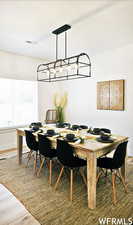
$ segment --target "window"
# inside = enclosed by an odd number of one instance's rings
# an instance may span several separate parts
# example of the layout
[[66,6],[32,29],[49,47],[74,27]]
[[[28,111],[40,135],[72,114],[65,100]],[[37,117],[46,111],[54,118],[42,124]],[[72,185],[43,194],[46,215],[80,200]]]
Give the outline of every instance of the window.
[[10,127],[22,125],[25,125],[37,120],[38,113],[37,112],[37,82],[33,81],[14,80],[10,79],[1,79],[0,77],[0,127]]

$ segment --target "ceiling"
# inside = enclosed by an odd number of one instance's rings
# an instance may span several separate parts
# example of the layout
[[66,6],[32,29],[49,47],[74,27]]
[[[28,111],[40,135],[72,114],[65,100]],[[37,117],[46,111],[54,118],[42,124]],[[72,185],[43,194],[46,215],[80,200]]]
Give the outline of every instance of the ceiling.
[[[102,51],[110,50],[110,49],[123,46],[133,42],[133,1],[115,0],[85,0],[87,1],[73,0],[61,1],[51,0],[47,1],[43,0],[38,1],[36,0],[28,0],[8,1],[0,0],[0,49],[6,51],[34,57],[42,58],[46,60],[53,59],[55,58],[55,37],[51,32],[55,29],[65,24],[69,24],[73,27],[68,32],[68,55],[78,54],[82,52],[86,52],[90,55],[94,55]],[[64,37],[61,33],[59,37],[59,56],[63,56],[64,52]],[[27,44],[26,41],[32,41],[32,44]]]

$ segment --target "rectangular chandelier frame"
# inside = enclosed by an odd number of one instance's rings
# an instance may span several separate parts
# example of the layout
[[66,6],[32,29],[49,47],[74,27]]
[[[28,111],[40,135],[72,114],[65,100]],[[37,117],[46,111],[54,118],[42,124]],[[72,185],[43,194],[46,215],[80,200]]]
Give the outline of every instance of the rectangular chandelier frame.
[[[67,57],[67,33],[66,31],[70,29],[72,27],[71,26],[66,24],[59,28],[53,31],[52,33],[56,35],[56,61],[44,64],[40,64],[37,68],[37,81],[46,82],[52,82],[68,80],[91,77],[91,63],[90,58],[87,53],[82,53],[78,55],[70,57]],[[65,57],[64,59],[58,59],[58,35],[63,32],[65,32]]]
[[[81,53],[80,55],[73,56],[68,58],[62,59],[52,62],[45,64],[40,64],[37,69],[37,79],[38,81],[51,82],[59,81],[76,79],[80,78],[84,78],[91,77],[91,65],[89,56],[85,53]],[[86,60],[86,62],[80,61],[81,60],[79,59],[84,57]],[[59,72],[60,69],[64,70],[61,72]],[[84,75],[82,72],[84,68]],[[74,68],[70,66],[74,66],[76,68]],[[58,72],[58,73],[56,72],[57,70]],[[55,70],[55,74],[54,72]]]

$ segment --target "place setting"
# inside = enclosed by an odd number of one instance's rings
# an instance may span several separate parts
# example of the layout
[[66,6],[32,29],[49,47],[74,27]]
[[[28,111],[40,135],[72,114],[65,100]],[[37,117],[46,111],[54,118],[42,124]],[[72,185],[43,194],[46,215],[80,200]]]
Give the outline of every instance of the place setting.
[[111,143],[115,141],[114,137],[113,139],[111,133],[106,133],[103,131],[101,131],[100,134],[100,136],[95,139],[99,142],[106,143]]

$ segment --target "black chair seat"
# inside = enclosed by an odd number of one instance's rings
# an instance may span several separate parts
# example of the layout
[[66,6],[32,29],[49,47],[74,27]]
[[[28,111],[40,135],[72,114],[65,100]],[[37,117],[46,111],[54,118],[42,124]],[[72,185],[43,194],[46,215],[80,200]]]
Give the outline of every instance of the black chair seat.
[[50,152],[47,152],[43,153],[45,154],[41,153],[44,157],[52,159],[52,158],[57,157],[57,153],[56,149],[49,149],[48,151]]
[[113,169],[116,168],[114,164],[113,166],[113,158],[105,157],[106,158],[101,158],[97,159],[97,166],[103,168],[109,169]]
[[71,160],[67,160],[63,159],[62,161],[60,158],[60,161],[64,166],[72,168],[81,167],[85,166],[86,164],[87,166],[87,162],[86,161],[75,156],[75,158],[74,156],[72,160],[70,159]]

